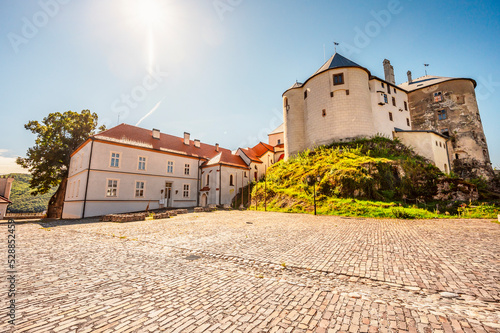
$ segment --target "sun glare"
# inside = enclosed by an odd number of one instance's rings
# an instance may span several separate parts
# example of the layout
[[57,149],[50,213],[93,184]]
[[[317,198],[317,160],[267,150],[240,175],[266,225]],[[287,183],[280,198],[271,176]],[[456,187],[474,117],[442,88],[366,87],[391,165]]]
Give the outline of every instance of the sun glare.
[[147,25],[153,26],[161,23],[163,16],[162,9],[158,0],[142,0],[140,1],[136,1],[137,11],[137,16],[139,21]]

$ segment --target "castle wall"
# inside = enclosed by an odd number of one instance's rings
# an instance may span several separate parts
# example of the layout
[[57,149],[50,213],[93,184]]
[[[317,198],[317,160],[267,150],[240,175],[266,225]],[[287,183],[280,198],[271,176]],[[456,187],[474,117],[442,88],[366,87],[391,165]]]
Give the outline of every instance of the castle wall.
[[[376,132],[386,137],[393,138],[393,133],[395,127],[403,130],[411,130],[411,125],[410,114],[408,104],[408,97],[406,92],[398,88],[389,85],[377,79],[371,79],[370,84],[371,100],[374,125]],[[385,95],[387,99],[387,103],[385,103],[384,96]]]
[[[409,93],[409,103],[411,111],[413,130],[432,130],[443,133],[447,131],[450,135],[449,154],[452,161],[456,159],[465,160],[474,160],[485,165],[486,169],[491,169],[489,154],[476,100],[474,86],[471,80],[465,79],[455,79],[426,87]],[[434,94],[439,94],[435,98]]]
[[[308,97],[305,101],[305,141],[306,147],[313,147],[339,140],[374,135],[376,131],[373,124],[370,95],[368,87],[368,74],[365,70],[358,68],[340,68],[325,72],[312,78],[305,84],[304,89],[308,89]],[[333,75],[342,73],[344,77],[344,84],[333,85]]]
[[450,168],[449,164],[446,140],[443,137],[431,132],[395,132],[393,137],[399,138],[403,144],[414,149],[415,152],[429,160],[444,173],[450,173]]

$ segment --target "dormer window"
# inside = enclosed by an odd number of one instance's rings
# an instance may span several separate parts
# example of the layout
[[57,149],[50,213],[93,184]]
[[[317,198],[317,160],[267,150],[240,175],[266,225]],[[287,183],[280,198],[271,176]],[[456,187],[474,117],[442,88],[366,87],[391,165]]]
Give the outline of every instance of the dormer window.
[[333,75],[333,79],[334,85],[339,85],[344,84],[344,78],[343,73],[339,73],[341,74],[335,74]]

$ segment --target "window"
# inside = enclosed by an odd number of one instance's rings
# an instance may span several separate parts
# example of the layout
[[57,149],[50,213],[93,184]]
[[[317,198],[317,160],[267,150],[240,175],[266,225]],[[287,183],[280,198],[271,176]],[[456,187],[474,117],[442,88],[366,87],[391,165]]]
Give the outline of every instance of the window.
[[339,85],[344,84],[344,78],[343,73],[339,73],[341,74],[334,74],[333,77],[334,85]]
[[209,186],[209,174],[207,174],[206,181],[206,186]]
[[234,183],[233,176],[231,173],[230,178],[230,185],[229,183],[230,186],[234,186]]
[[439,147],[442,147],[442,143],[440,141],[439,143]]
[[438,146],[438,141],[435,141],[436,146]]
[[392,102],[393,106],[396,106],[396,100],[393,96],[392,98]]
[[174,163],[173,161],[167,161],[167,173],[173,174],[171,173],[173,173]]
[[184,174],[187,175],[191,174],[190,173],[190,164],[185,164]]
[[407,126],[410,126],[410,119],[408,118],[406,118]]
[[455,154],[455,158],[458,159],[459,159],[459,154]]
[[442,109],[444,110],[439,110],[438,113],[438,118],[439,120],[443,120],[447,119],[447,115],[446,110]]
[[304,91],[304,99],[308,98],[307,97],[307,91],[308,90]]
[[408,108],[407,103],[408,102],[404,101],[404,108],[407,112],[408,110]]
[[449,136],[449,129],[447,128],[442,129],[440,130],[441,134],[448,136]]
[[277,142],[278,145],[282,144],[281,143],[281,139],[278,139]]
[[77,184],[76,197],[80,196],[79,195],[80,187],[80,180],[78,180]]
[[388,104],[386,103],[388,103],[388,99],[387,94],[382,95],[384,96],[384,103]]
[[349,90],[346,90],[346,95],[349,95]]
[[322,116],[325,117],[326,115],[326,109],[323,109],[322,112]]
[[397,94],[397,91],[395,87],[394,89],[394,93]]
[[118,185],[118,180],[108,179],[107,184],[107,189],[106,196],[109,197],[117,197]]
[[389,112],[389,117],[390,121],[393,121],[393,116],[392,112]]
[[185,198],[189,198],[190,196],[190,185],[188,184],[184,184],[183,187],[183,197]]
[[120,153],[116,153],[112,152],[111,155],[111,161],[110,166],[113,167],[117,167],[118,169],[119,165]]
[[385,86],[383,82],[381,82],[381,87],[384,88]]
[[389,85],[387,85],[387,90],[388,94],[391,94],[391,90]]
[[146,157],[143,157],[139,156],[138,165],[138,169],[141,170],[145,170],[146,168]]
[[137,181],[136,183],[135,192],[135,197],[144,197],[144,194],[145,182],[141,181]]
[[245,170],[244,175],[244,177],[247,178],[247,172]]
[[334,92],[330,92],[330,97],[334,97]]
[[437,92],[433,94],[434,96],[434,102],[441,102],[442,100],[442,92]]

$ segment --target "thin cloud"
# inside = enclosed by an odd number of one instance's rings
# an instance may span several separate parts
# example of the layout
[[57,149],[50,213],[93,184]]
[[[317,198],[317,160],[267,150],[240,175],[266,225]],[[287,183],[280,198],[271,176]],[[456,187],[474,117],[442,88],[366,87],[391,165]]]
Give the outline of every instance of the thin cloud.
[[139,120],[135,126],[139,126],[139,124],[153,113],[155,112],[160,105],[164,99],[164,98],[158,102],[146,115]]

